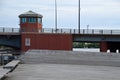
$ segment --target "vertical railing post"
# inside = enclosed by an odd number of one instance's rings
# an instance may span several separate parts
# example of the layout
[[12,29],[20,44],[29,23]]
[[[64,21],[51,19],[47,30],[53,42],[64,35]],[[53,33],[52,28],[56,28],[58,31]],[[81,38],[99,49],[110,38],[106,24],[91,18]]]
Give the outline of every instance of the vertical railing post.
[[103,34],[103,30],[99,30],[99,34]]
[[92,34],[94,34],[94,30],[92,28]]
[[3,26],[3,32],[5,32],[5,28]]
[[111,34],[112,36],[113,32],[111,29]]
[[44,27],[42,30],[43,34],[44,32]]
[[85,34],[85,29],[83,29],[83,34]]
[[71,35],[72,31],[70,28],[70,33]]
[[61,32],[62,34],[62,30],[61,28]]
[[52,34],[53,32],[53,27],[52,29]]
[[103,30],[101,30],[101,34],[103,34]]
[[12,32],[14,32],[14,28],[12,28]]
[[74,35],[75,33],[75,28],[74,30]]

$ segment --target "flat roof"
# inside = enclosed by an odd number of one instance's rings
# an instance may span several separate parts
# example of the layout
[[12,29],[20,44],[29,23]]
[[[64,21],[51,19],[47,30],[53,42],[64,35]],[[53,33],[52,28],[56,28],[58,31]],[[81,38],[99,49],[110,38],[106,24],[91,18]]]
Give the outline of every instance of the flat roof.
[[0,32],[0,35],[21,35],[20,32]]

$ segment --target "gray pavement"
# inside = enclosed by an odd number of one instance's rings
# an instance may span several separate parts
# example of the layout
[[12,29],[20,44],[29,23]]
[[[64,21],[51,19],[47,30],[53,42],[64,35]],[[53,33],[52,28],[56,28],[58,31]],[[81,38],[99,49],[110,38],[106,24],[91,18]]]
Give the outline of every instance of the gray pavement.
[[21,56],[20,58],[23,64],[20,64],[13,72],[8,74],[6,79],[4,80],[120,80],[120,59],[120,54],[116,53],[107,53],[81,52],[63,51],[59,51],[41,50],[29,50],[26,54]]
[[97,66],[81,65],[77,65],[61,64],[22,64],[13,72],[8,74],[6,80],[120,80],[120,67],[116,67],[102,66]]
[[116,67],[120,66],[120,54],[118,53],[107,53],[91,52],[83,52],[73,51],[75,52],[71,51],[61,51],[45,50],[32,50],[28,51],[25,55],[21,56],[21,59],[23,63],[32,64],[46,63],[59,64],[73,64],[77,65],[75,64],[80,65],[91,65],[106,66],[116,66]]

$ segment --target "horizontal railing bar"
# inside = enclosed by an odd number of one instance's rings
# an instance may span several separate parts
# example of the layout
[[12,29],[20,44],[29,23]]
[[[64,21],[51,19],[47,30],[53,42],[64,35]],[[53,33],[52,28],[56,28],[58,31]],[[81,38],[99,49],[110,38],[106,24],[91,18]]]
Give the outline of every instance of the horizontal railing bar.
[[[120,30],[112,30],[98,29],[81,29],[80,32],[80,34],[103,34],[116,35],[120,35]],[[42,30],[38,30],[39,33],[60,33],[73,34],[79,34],[79,33],[78,29],[65,29],[59,28],[61,29],[47,28],[42,28]],[[9,33],[7,32],[12,33],[16,32],[14,33],[18,32],[17,33],[23,32],[27,32],[26,29],[24,28],[25,29],[16,28],[12,28],[0,27],[0,33]],[[27,30],[33,32],[31,31],[35,32],[37,32],[32,29],[27,29]]]

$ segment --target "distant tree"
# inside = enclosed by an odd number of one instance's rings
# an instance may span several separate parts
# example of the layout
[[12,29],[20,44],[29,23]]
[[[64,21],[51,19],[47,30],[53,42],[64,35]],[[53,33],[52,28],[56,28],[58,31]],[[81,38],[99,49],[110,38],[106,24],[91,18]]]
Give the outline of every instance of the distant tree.
[[86,43],[74,42],[73,44],[73,48],[99,48],[99,43]]

